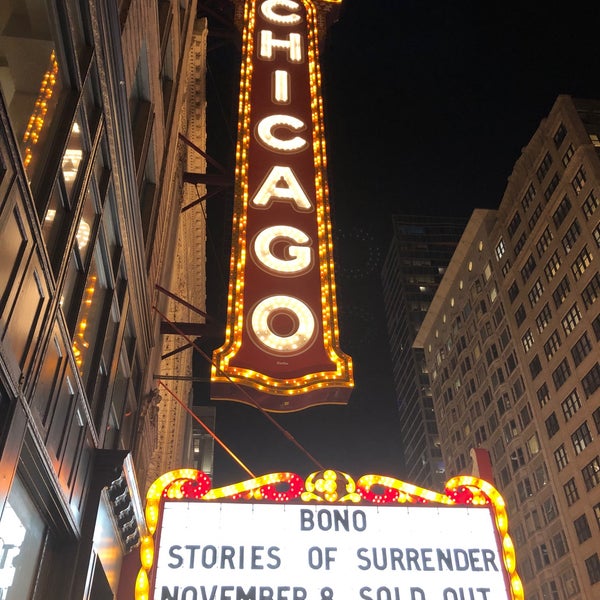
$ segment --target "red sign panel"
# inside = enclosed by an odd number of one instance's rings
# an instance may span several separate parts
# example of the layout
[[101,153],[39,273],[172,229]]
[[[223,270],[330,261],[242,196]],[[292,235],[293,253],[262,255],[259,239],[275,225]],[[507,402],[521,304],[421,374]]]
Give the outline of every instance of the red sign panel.
[[215,351],[211,377],[213,398],[239,401],[273,411],[290,412],[321,404],[346,404],[353,384],[352,361],[340,349],[339,340],[326,169],[326,155],[318,62],[316,3],[309,0],[250,0],[246,2],[239,112],[235,199],[226,338],[223,346]]

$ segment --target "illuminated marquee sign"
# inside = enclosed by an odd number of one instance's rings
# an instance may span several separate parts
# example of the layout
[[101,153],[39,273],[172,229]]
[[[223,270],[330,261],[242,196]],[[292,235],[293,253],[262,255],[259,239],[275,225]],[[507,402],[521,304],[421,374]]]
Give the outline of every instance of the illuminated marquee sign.
[[333,255],[326,175],[326,158],[317,40],[317,0],[248,0],[246,4],[240,96],[235,197],[226,336],[223,346],[215,351],[211,377],[212,398],[239,401],[273,411],[288,412],[319,404],[346,404],[353,384],[352,361],[340,350],[333,264]]
[[514,550],[508,533],[503,499],[490,484],[468,475],[456,478],[447,483],[446,495],[424,489],[387,477],[368,475],[355,482],[348,475],[330,470],[311,475],[305,482],[296,474],[280,473],[213,490],[206,475],[189,469],[167,474],[153,485],[148,494],[147,519],[150,532],[161,526],[155,542],[150,535],[142,541],[141,555],[143,567],[138,577],[136,600],[151,598],[155,600],[524,600],[522,585],[516,571]]

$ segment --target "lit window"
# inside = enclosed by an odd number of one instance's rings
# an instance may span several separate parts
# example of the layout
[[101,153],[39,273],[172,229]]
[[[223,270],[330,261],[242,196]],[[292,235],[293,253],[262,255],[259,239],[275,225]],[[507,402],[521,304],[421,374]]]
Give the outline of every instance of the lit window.
[[502,238],[500,238],[500,239],[496,246],[495,251],[496,256],[497,260],[500,260],[505,253],[506,248],[504,242]]
[[575,260],[571,266],[571,271],[577,281],[590,265],[592,261],[593,257],[587,248],[586,245],[577,256]]
[[568,335],[574,330],[576,326],[580,321],[582,317],[581,313],[576,302],[569,310],[565,316],[561,321],[563,329],[566,335]]

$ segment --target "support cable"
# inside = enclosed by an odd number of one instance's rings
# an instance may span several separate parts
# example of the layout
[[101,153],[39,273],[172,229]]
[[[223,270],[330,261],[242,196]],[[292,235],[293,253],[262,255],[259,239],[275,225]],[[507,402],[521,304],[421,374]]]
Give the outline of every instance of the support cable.
[[256,478],[256,477],[249,468],[245,466],[243,462],[229,448],[200,418],[168,387],[159,379],[158,384],[164,388],[191,416],[194,420],[204,428],[211,436],[237,463],[251,478]]
[[[231,379],[232,378],[221,370],[220,374],[245,395],[249,402],[259,410],[271,424],[275,426],[285,438],[292,443],[320,470],[324,470],[323,465],[309,453],[307,449],[288,431],[282,426],[263,408],[258,404],[245,388]],[[172,322],[154,305],[153,308],[161,318],[170,324],[172,328],[188,342],[192,345],[195,350],[211,365],[218,369],[212,360],[194,341],[185,334]]]

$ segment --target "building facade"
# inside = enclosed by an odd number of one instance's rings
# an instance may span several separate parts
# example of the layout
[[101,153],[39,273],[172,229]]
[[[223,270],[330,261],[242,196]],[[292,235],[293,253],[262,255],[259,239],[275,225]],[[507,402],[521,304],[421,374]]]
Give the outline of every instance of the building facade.
[[384,263],[381,276],[397,405],[399,411],[402,443],[404,447],[407,480],[432,489],[442,490],[446,479],[430,386],[422,350],[413,346],[413,342],[436,290],[443,276],[466,224],[466,219],[447,217],[427,217],[394,215],[393,220],[393,238]]
[[593,600],[600,595],[600,272],[600,213],[597,209],[600,196],[600,102],[577,101],[561,95],[517,161],[498,211],[475,210],[414,343],[425,352],[448,477],[469,470],[469,450],[474,447],[486,447],[491,453],[496,484],[507,501],[511,534],[516,546],[518,566],[528,600]]
[[[181,151],[178,133],[203,138],[189,126],[187,118],[204,114],[202,98],[191,98],[187,90],[188,64],[204,65],[201,25],[196,23],[196,0],[94,2],[66,0],[5,1],[0,9],[0,595],[7,599],[40,598],[113,598],[117,593],[121,561],[138,543],[145,529],[141,498],[158,436],[156,374],[161,372],[160,312],[168,312],[167,300],[154,286],[170,287],[181,255],[177,243],[185,153]],[[182,271],[199,278],[203,274],[184,265]],[[187,243],[203,243],[202,231]]]

